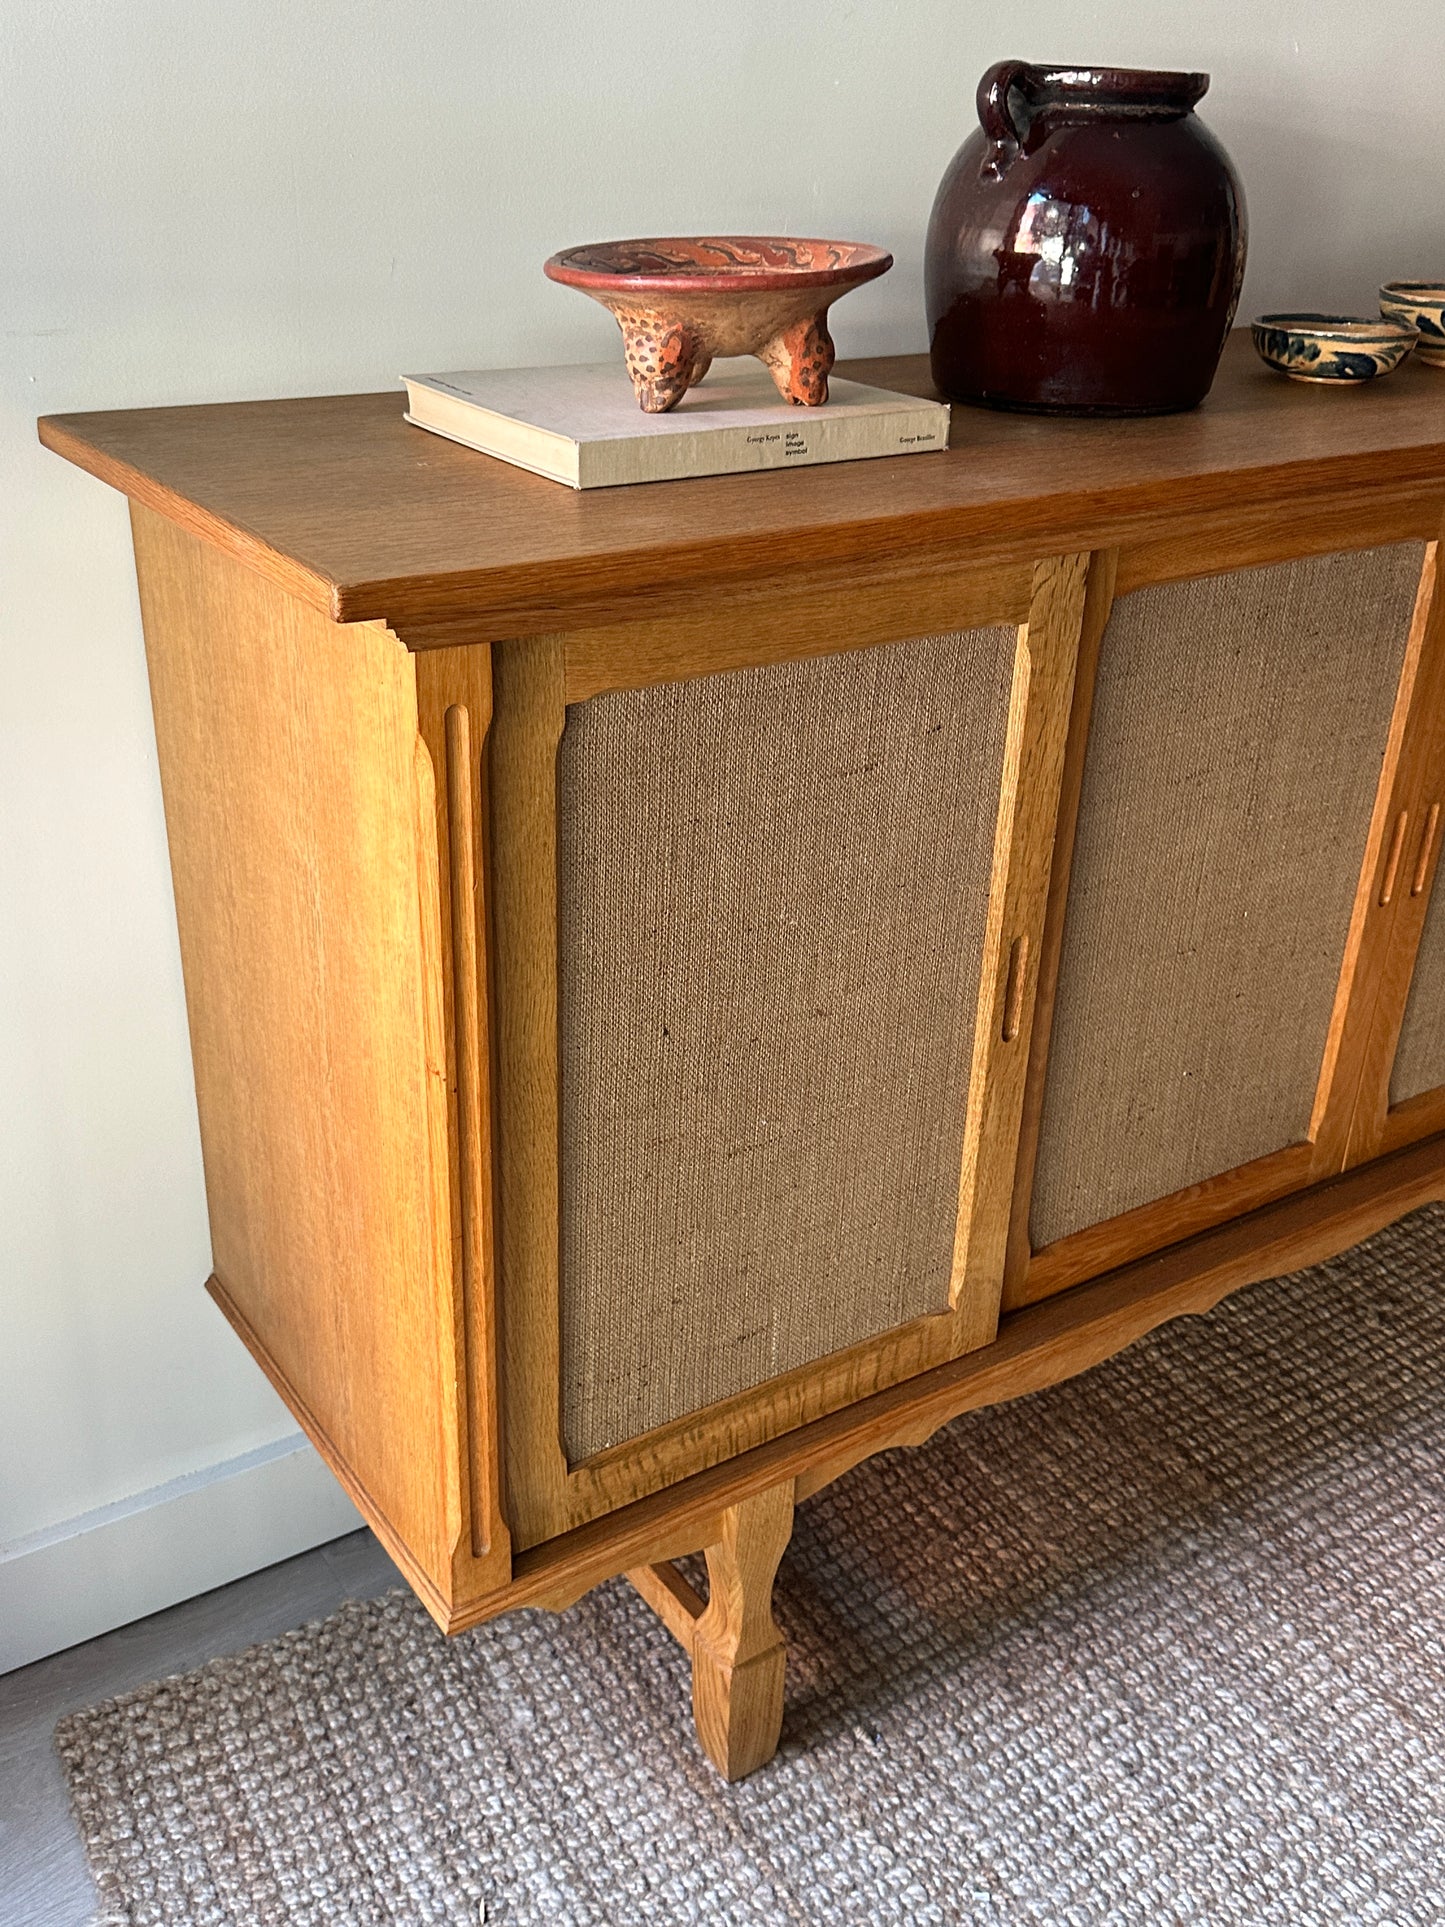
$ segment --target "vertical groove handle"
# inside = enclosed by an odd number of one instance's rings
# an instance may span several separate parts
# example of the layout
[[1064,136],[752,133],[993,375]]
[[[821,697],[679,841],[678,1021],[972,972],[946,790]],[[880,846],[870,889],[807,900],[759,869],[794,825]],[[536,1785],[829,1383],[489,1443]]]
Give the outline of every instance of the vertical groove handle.
[[1433,853],[1442,808],[1438,801],[1430,804],[1422,835],[1410,893],[1412,897],[1419,896],[1424,890]]
[[1013,1042],[1017,1037],[1021,1027],[1028,946],[1026,935],[1013,939],[1010,949],[1003,1005],[1002,1038],[1004,1042]]
[[1396,819],[1387,853],[1386,864],[1378,901],[1381,907],[1388,906],[1392,898],[1399,869],[1409,815],[1408,810],[1402,810]]
[[[474,774],[470,713],[466,704],[452,703],[444,712],[454,1051],[457,1100],[458,1178],[461,1219],[460,1286],[468,1340],[490,1321],[487,1308],[489,1227],[486,1206],[489,1149],[483,1127],[484,1081],[488,1072],[480,1002],[473,802]],[[470,1371],[465,1430],[473,1460],[472,1480],[479,1480],[478,1455],[490,1450],[495,1428]],[[473,1554],[484,1557],[491,1550],[486,1518],[473,1490],[471,1542]]]

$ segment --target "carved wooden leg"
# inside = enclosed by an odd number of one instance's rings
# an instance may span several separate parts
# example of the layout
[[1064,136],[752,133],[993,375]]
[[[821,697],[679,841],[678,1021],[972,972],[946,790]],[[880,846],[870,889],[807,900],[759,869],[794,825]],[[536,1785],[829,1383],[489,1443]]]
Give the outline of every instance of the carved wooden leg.
[[727,1509],[722,1540],[705,1550],[711,1590],[707,1609],[695,1625],[693,1652],[693,1710],[699,1737],[709,1756],[728,1780],[739,1780],[769,1760],[777,1747],[783,1708],[785,1645],[772,1613],[772,1589],[777,1567],[792,1532],[794,1497],[791,1481]]
[[728,1780],[739,1780],[765,1763],[775,1751],[781,1726],[785,1662],[785,1644],[771,1614],[773,1577],[792,1530],[795,1485],[790,1480],[724,1511],[722,1539],[705,1550],[711,1592],[706,1606],[674,1566],[666,1562],[632,1569],[627,1576],[692,1658],[694,1718],[705,1751]]

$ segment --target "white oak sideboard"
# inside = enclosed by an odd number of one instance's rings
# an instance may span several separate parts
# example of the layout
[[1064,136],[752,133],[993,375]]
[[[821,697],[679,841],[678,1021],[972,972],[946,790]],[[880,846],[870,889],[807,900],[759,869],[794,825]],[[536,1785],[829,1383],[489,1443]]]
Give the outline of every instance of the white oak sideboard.
[[[1375,387],[1339,394],[1280,381],[1235,337],[1197,414],[1130,422],[1041,420],[956,409],[949,453],[577,495],[404,425],[399,393],[47,418],[41,439],[130,498],[195,1063],[218,1302],[445,1630],[528,1604],[558,1607],[625,1571],[690,1653],[701,1742],[734,1778],[767,1760],[779,1735],[785,1658],[769,1599],[797,1502],[874,1451],[920,1441],[953,1414],[1057,1381],[1239,1286],[1326,1257],[1445,1190],[1445,894],[1435,890],[1445,796],[1445,604],[1436,587],[1445,493],[1445,373],[1411,365]],[[852,366],[860,379],[929,392],[922,357]],[[706,1552],[705,1601],[672,1562]]]

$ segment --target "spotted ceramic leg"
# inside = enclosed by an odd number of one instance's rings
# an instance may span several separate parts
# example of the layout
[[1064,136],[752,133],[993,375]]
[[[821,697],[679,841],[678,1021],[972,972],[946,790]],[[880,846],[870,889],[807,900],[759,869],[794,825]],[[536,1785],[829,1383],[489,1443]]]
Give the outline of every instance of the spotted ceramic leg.
[[798,405],[817,406],[826,402],[828,395],[828,376],[835,359],[835,349],[827,329],[825,312],[797,323],[779,333],[758,350],[758,357],[767,366],[780,393],[787,400]]
[[623,335],[626,363],[640,407],[648,413],[666,412],[675,406],[707,369],[710,359],[693,333],[679,324],[663,322],[650,315],[618,317]]
[[722,1538],[705,1552],[711,1590],[708,1605],[695,1624],[692,1651],[694,1716],[700,1742],[727,1780],[739,1780],[763,1765],[776,1751],[782,1720],[786,1646],[772,1615],[772,1588],[777,1566],[792,1532],[794,1495],[791,1480],[726,1510]]

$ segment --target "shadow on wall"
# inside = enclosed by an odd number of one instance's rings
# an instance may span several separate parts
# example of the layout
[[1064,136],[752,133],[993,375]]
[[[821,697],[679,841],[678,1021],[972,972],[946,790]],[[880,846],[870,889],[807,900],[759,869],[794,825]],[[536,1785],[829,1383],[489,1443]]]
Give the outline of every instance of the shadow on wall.
[[1244,182],[1249,220],[1249,261],[1238,320],[1280,308],[1377,315],[1379,285],[1389,279],[1437,278],[1445,272],[1445,222],[1422,230],[1412,188],[1421,164],[1404,141],[1395,150],[1399,196],[1380,196],[1381,152],[1379,141],[1365,138],[1360,119],[1349,118],[1328,126],[1304,110],[1281,114],[1279,102],[1254,72],[1247,95],[1232,86],[1229,114],[1210,115],[1212,88],[1200,111],[1230,152]]

